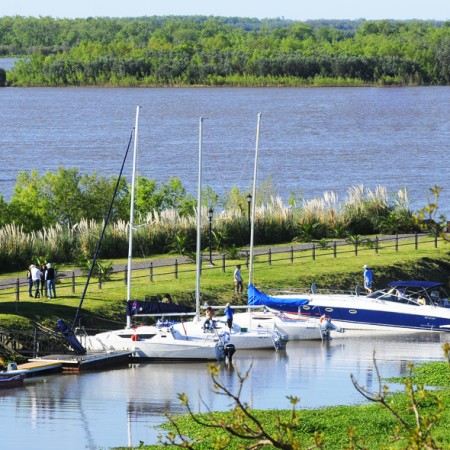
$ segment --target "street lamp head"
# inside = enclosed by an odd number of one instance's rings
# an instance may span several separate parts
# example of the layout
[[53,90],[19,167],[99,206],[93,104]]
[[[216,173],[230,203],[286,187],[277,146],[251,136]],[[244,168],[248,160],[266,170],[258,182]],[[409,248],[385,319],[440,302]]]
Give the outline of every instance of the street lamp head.
[[212,208],[211,207],[208,211],[208,218],[211,220],[213,218],[213,214],[214,212]]
[[252,200],[252,195],[250,194],[248,194],[246,198],[247,198],[247,202],[250,204]]

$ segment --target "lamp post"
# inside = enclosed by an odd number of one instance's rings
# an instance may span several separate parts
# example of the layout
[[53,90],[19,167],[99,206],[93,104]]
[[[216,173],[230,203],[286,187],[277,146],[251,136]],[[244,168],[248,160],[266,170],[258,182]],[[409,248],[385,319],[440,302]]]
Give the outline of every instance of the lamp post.
[[251,209],[252,195],[250,194],[248,194],[246,198],[247,199],[248,207],[248,236],[249,242],[250,244],[251,232]]
[[209,259],[210,265],[213,265],[212,258],[212,220],[214,211],[211,207],[208,211],[209,225]]

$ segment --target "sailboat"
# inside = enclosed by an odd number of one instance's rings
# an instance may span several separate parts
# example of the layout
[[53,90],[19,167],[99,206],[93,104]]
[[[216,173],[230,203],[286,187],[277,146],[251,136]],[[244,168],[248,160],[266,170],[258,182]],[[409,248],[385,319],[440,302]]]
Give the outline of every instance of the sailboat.
[[209,336],[195,337],[188,335],[185,331],[173,327],[173,323],[166,321],[161,321],[159,325],[147,325],[132,327],[131,320],[132,314],[140,311],[141,305],[131,299],[132,239],[134,228],[134,202],[136,171],[139,113],[139,105],[136,112],[136,119],[134,139],[133,166],[130,212],[127,293],[127,321],[124,329],[103,332],[92,336],[83,333],[79,335],[79,340],[86,350],[96,350],[111,351],[128,350],[133,352],[132,356],[136,358],[166,360],[216,360],[225,358],[224,342],[217,336]]
[[201,265],[201,209],[202,171],[202,118],[200,118],[199,155],[197,202],[197,236],[196,259],[196,315],[194,320],[180,323],[174,325],[173,329],[192,337],[203,338],[218,338],[224,342],[226,353],[231,348],[242,350],[275,348],[280,349],[286,347],[287,335],[276,330],[266,330],[261,327],[254,329],[247,327],[241,327],[235,323],[231,329],[229,329],[225,320],[205,320],[200,318],[200,287]]
[[[261,295],[259,303],[255,301],[255,291],[257,291],[253,283],[254,249],[254,228],[256,205],[256,192],[258,161],[259,147],[259,134],[261,118],[261,113],[259,113],[256,137],[256,141],[251,208],[249,266],[248,299],[248,311],[234,314],[233,322],[243,327],[256,327],[261,330],[275,330],[280,331],[286,334],[290,340],[322,340],[330,338],[330,332],[335,329],[342,330],[334,325],[329,317],[325,315],[319,318],[306,318],[299,315],[283,313],[282,311],[269,310]],[[263,312],[256,312],[250,307],[256,305],[263,308]]]

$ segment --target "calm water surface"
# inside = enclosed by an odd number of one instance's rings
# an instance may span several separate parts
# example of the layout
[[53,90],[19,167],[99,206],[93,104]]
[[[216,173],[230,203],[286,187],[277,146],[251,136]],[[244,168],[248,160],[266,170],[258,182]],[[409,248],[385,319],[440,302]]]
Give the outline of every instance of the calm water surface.
[[141,89],[59,88],[5,88],[0,90],[0,193],[8,200],[12,193],[18,171],[35,169],[40,173],[60,167],[78,167],[81,172],[117,175],[134,122],[136,104],[142,105],[140,127],[140,174],[166,183],[171,176],[180,178],[185,188],[195,195],[197,177],[198,133],[199,116],[204,116],[203,163],[203,182],[221,195],[236,185],[246,193],[252,182],[257,113],[262,112],[259,170],[260,182],[271,176],[278,193],[286,202],[291,192],[301,193],[308,199],[323,195],[327,191],[335,191],[343,202],[350,186],[362,184],[374,190],[378,185],[387,187],[390,195],[404,187],[408,188],[414,209],[425,205],[429,188],[436,184],[444,188],[441,201],[442,213],[450,214],[450,179],[447,174],[450,163],[450,87],[419,87],[415,88],[400,88],[234,89],[183,88]]
[[[160,431],[153,427],[164,421],[164,412],[183,413],[176,393],[187,393],[195,410],[204,410],[203,401],[213,410],[228,410],[230,401],[213,393],[205,363],[185,364],[161,364],[149,363],[103,372],[74,375],[53,375],[27,380],[23,388],[0,391],[0,428],[2,439],[8,436],[8,449],[26,450],[34,448],[78,450],[85,448],[97,450],[118,446],[137,445],[142,441],[148,444],[156,441]],[[349,375],[353,372],[360,384],[375,390],[378,384],[374,373],[373,356],[374,350],[382,376],[394,376],[406,373],[408,361],[443,360],[442,345],[449,338],[438,334],[407,334],[382,336],[370,332],[356,336],[348,332],[327,343],[313,342],[289,342],[285,352],[265,351],[237,352],[232,366],[221,368],[222,381],[230,388],[237,389],[236,371],[244,372],[253,364],[251,375],[241,397],[256,409],[289,409],[288,395],[295,395],[301,398],[301,407],[308,408],[332,405],[362,403],[362,399],[352,386]]]

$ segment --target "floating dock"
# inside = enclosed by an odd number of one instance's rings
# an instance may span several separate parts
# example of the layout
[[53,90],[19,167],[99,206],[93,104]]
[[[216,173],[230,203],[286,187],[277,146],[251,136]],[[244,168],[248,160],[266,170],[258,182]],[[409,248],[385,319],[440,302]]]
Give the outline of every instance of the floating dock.
[[[27,364],[36,364],[30,367],[31,373],[48,370],[53,366],[53,369],[61,371],[64,373],[76,373],[88,370],[99,370],[129,363],[133,352],[129,351],[111,352],[100,351],[96,352],[90,352],[81,355],[71,354],[61,354],[44,356],[39,358],[30,359]],[[25,365],[20,365],[21,368]]]
[[26,376],[27,378],[35,376],[39,376],[44,374],[61,372],[62,368],[62,363],[58,361],[48,361],[37,359],[33,359],[35,360],[30,360],[26,363],[20,364],[18,365],[18,369],[26,371]]

